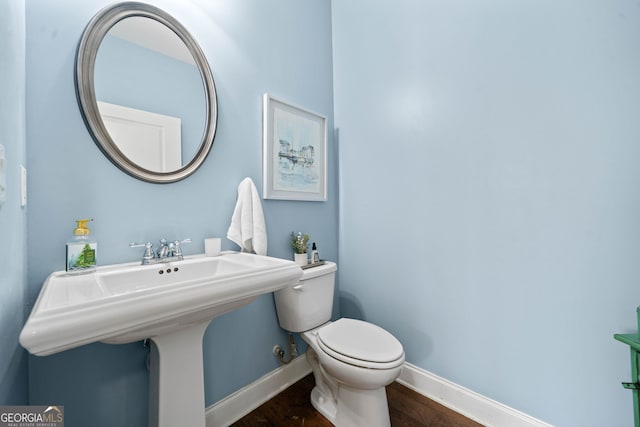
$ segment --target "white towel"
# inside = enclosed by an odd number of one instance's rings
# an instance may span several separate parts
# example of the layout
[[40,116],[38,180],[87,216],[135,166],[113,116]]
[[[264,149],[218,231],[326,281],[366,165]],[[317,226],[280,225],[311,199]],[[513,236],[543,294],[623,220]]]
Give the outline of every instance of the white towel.
[[246,177],[239,185],[236,205],[231,219],[231,223],[227,233],[227,238],[239,245],[243,252],[255,253],[261,255],[266,255],[267,251],[267,238],[264,217],[259,194],[255,185],[251,179]]

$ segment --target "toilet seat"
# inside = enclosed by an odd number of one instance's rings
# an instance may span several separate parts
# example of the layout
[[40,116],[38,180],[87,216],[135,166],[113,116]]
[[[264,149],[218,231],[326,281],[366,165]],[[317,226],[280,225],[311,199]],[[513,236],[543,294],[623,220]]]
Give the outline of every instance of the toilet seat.
[[343,318],[322,327],[317,331],[318,343],[321,349],[330,356],[343,362],[356,366],[372,369],[393,369],[404,362],[404,352],[401,344],[392,334],[377,326],[367,322],[347,318]]

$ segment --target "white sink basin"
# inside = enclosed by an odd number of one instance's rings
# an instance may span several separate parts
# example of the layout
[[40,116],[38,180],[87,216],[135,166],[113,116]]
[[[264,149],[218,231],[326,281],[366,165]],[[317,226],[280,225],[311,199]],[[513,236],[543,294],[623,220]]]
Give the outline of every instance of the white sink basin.
[[209,322],[215,317],[251,302],[259,296],[293,284],[302,276],[302,270],[292,261],[243,253],[225,253],[217,257],[193,256],[181,261],[148,265],[132,263],[98,267],[94,273],[75,275],[59,272],[52,273],[45,282],[34,307],[20,335],[20,343],[33,354],[44,356],[97,341],[118,344],[151,338],[150,371],[149,426],[170,427],[181,425],[193,427],[205,427],[202,339]]
[[200,258],[184,260],[177,263],[160,264],[143,266],[134,269],[129,268],[100,272],[97,277],[99,283],[108,294],[115,295],[151,290],[156,291],[165,286],[187,286],[190,282],[197,281],[203,278],[215,277],[217,279],[233,274],[240,274],[247,269],[247,265],[233,261],[230,256],[226,258]]
[[244,253],[227,253],[217,257],[193,256],[181,261],[151,265],[132,263],[98,267],[95,273],[72,275],[62,272],[52,273],[47,279],[20,336],[20,343],[34,355],[48,355],[93,342],[126,343],[148,338],[175,330],[194,321],[207,320],[253,301],[258,296],[292,284],[301,276],[301,270],[293,262],[281,259]]

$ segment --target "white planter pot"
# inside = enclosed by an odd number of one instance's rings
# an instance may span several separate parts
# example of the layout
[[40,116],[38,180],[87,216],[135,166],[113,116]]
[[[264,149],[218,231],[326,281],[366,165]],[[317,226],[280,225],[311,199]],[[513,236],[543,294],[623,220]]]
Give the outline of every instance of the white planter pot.
[[297,254],[299,253],[294,253],[294,260],[296,264],[300,266],[304,266],[307,265],[308,262],[307,253]]

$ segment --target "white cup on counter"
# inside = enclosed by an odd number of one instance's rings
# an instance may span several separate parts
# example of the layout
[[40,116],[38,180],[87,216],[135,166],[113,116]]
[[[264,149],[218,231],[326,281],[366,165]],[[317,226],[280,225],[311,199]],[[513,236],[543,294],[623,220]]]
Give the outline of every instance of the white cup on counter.
[[210,257],[219,256],[221,252],[221,238],[212,237],[212,238],[204,238],[205,248],[205,255]]

